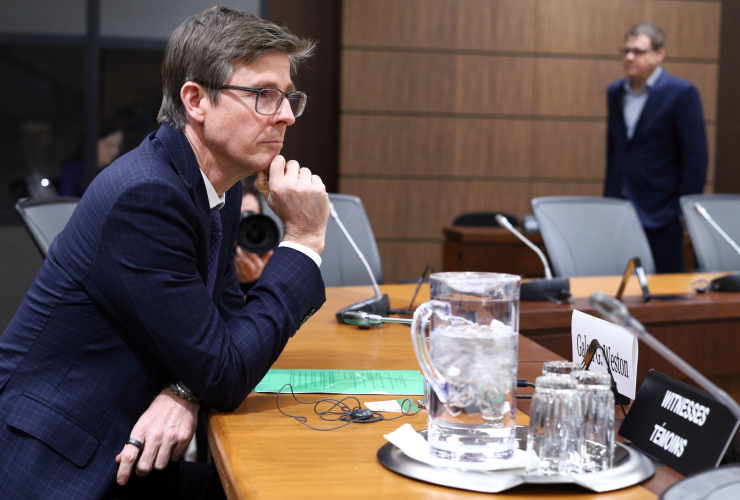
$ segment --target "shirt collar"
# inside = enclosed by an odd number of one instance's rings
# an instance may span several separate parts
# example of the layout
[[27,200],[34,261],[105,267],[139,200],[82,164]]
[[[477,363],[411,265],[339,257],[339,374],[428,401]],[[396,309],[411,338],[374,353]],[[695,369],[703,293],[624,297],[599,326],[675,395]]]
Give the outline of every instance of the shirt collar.
[[219,211],[225,204],[225,193],[219,197],[215,189],[210,182],[202,170],[200,171],[204,181],[209,203],[211,209],[218,207]]
[[629,93],[635,95],[641,95],[645,92],[650,90],[655,84],[660,77],[663,72],[662,66],[658,66],[653,72],[638,93],[634,91],[631,86],[631,82],[629,78],[625,78],[623,85],[624,90]]

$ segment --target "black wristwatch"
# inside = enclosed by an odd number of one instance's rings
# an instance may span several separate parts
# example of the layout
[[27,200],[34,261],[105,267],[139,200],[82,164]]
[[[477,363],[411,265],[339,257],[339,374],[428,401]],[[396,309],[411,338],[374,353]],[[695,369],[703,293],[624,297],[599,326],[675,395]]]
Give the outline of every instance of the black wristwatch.
[[189,401],[198,403],[202,399],[197,396],[181,382],[177,380],[173,380],[168,387],[178,396]]

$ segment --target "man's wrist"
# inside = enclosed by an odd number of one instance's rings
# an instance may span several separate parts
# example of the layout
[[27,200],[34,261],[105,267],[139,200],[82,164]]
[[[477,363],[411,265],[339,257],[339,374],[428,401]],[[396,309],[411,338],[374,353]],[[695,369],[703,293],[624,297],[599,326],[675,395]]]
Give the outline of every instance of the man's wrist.
[[199,403],[201,398],[197,396],[181,382],[179,380],[173,379],[168,386],[169,390],[170,389],[179,397],[195,403]]

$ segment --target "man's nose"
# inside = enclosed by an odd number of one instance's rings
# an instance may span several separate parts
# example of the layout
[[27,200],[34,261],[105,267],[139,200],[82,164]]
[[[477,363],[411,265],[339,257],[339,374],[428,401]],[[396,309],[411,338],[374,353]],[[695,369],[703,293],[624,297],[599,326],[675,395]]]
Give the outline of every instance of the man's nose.
[[288,97],[283,98],[279,108],[273,117],[275,123],[284,122],[288,125],[292,125],[296,120],[290,104]]

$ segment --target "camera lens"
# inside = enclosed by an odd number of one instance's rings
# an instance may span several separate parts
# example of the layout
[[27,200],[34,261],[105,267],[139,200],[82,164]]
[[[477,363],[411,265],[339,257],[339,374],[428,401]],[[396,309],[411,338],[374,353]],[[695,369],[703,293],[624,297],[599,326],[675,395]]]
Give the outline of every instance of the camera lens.
[[241,215],[239,226],[237,232],[237,244],[244,250],[261,256],[276,247],[279,242],[279,230],[276,223],[268,216],[249,211],[244,211]]

